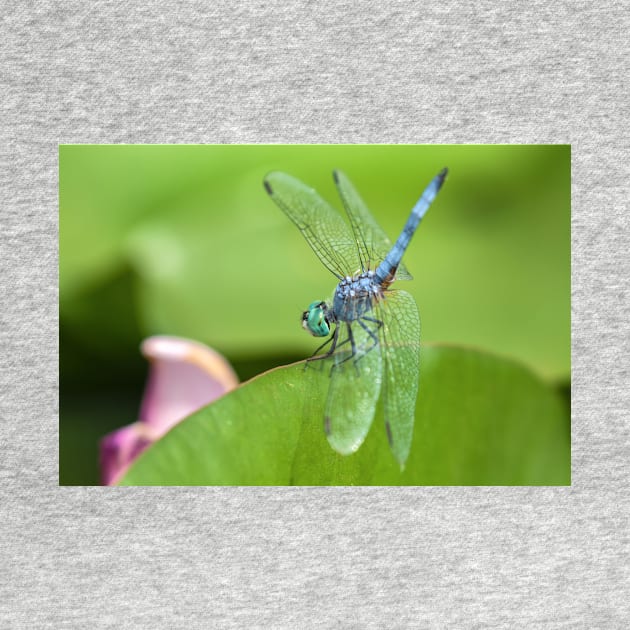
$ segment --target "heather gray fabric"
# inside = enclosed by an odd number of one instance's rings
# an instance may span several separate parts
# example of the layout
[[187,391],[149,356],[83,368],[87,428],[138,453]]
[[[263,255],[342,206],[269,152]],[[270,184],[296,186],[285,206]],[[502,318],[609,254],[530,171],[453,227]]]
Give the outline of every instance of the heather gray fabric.
[[[628,6],[621,2],[531,2],[526,11],[517,3],[350,3],[324,2],[180,3],[166,0],[152,5],[126,2],[4,3],[1,29],[2,199],[1,457],[0,628],[197,628],[220,627],[625,628],[629,626],[628,515],[628,293],[628,119]],[[58,487],[57,146],[69,142],[96,143],[179,142],[482,142],[573,143],[573,484],[572,488],[242,489],[115,489]]]

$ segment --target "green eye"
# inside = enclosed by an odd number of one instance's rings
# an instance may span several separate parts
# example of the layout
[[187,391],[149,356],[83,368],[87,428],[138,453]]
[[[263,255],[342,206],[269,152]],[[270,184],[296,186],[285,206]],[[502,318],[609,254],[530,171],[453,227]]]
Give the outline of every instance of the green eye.
[[324,302],[316,301],[310,304],[307,310],[302,314],[302,327],[315,337],[322,337],[330,335],[330,326],[326,316],[327,306]]

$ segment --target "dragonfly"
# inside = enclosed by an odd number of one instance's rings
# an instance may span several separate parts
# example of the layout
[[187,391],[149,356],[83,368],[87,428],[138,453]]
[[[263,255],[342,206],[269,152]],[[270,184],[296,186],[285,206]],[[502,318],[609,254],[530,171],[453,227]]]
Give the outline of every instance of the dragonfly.
[[391,450],[403,469],[411,448],[420,368],[420,318],[415,299],[407,292],[390,288],[394,281],[413,279],[401,260],[410,241],[445,180],[448,171],[445,167],[430,182],[413,208],[397,240],[393,245],[372,215],[347,176],[339,170],[332,171],[349,223],[313,189],[290,175],[278,171],[267,174],[263,183],[269,196],[298,228],[323,265],[336,277],[338,282],[331,300],[314,300],[302,314],[302,327],[314,337],[328,338],[306,362],[326,360],[331,362],[329,383],[324,415],[324,429],[332,449],[343,455],[354,453],[361,446],[373,422],[378,402],[381,396],[387,437]]

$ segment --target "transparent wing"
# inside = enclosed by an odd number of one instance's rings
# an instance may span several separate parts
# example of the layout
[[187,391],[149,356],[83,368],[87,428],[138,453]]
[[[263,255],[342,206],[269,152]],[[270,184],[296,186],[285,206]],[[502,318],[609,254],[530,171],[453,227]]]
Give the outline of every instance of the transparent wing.
[[[383,230],[378,224],[369,211],[366,205],[346,175],[342,171],[334,170],[333,175],[338,191],[341,197],[352,228],[363,269],[367,269],[369,262],[374,262],[373,268],[384,259],[393,245]],[[411,281],[412,277],[402,262],[398,268],[395,279]]]
[[416,302],[410,294],[404,291],[388,291],[385,299],[376,310],[376,316],[384,322],[380,332],[384,372],[383,387],[383,404],[386,429],[392,451],[403,468],[409,454],[412,442],[416,400],[418,391],[420,355],[420,319]]
[[294,223],[302,233],[308,243],[326,267],[339,278],[356,273],[360,268],[360,261],[355,241],[349,228],[339,213],[320,197],[315,190],[307,186],[298,180],[284,173],[272,172],[265,177],[264,184],[267,191],[273,200]]
[[379,345],[375,346],[372,338],[355,322],[352,327],[352,332],[356,346],[356,355],[351,358],[351,343],[346,343],[333,355],[330,382],[325,412],[325,429],[330,445],[338,452],[345,455],[355,452],[365,439],[374,418],[376,406],[380,394],[382,379],[382,363]]

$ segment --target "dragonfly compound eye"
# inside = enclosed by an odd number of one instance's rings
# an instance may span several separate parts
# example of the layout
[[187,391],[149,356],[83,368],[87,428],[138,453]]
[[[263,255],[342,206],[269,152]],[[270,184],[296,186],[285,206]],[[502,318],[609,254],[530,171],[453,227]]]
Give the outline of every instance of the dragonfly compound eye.
[[310,304],[307,311],[304,311],[302,317],[302,327],[315,337],[322,337],[330,335],[330,326],[326,316],[326,312],[327,308],[324,302],[317,301]]

